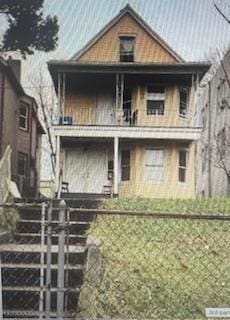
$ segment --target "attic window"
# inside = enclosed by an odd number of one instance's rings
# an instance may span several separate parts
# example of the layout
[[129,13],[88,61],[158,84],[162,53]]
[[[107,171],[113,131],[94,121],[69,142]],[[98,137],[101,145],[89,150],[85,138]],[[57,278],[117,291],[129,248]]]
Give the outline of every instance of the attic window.
[[120,62],[134,62],[134,43],[135,37],[131,36],[120,36]]

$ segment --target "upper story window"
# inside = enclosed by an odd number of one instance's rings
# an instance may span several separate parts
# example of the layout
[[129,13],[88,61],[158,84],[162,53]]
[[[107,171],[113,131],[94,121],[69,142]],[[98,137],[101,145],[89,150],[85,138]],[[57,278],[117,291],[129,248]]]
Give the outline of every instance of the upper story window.
[[162,86],[148,86],[147,97],[147,115],[164,115],[165,109],[165,88]]
[[131,36],[120,36],[120,62],[134,62],[134,45],[135,37]]
[[179,90],[179,116],[182,118],[186,118],[188,114],[189,98],[189,88],[187,87],[180,87]]
[[28,130],[29,111],[29,106],[25,103],[21,102],[20,104],[19,119],[19,128],[26,131]]

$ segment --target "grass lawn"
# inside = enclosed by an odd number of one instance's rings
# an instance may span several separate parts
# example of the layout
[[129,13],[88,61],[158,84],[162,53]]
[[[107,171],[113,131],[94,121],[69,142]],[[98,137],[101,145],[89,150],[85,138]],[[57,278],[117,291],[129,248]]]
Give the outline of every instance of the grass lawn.
[[[121,216],[109,215],[98,217],[89,230],[90,237],[94,239],[99,247],[102,259],[101,266],[97,273],[98,281],[92,281],[90,269],[86,275],[80,298],[81,316],[90,317],[100,317],[148,319],[205,319],[205,307],[230,307],[229,297],[230,293],[230,222],[226,221],[188,220],[181,220],[159,219],[140,216]],[[201,201],[177,200],[117,200],[107,200],[102,206],[112,209],[144,211],[160,211],[178,213],[196,212],[227,213],[227,208],[221,205],[221,200]],[[230,205],[229,200],[223,200],[226,206]]]

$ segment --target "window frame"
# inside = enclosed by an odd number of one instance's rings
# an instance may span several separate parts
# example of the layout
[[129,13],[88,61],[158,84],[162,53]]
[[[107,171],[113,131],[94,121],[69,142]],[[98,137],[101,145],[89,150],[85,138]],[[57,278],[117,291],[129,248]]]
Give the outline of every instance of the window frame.
[[[166,114],[166,87],[164,85],[156,84],[148,84],[146,90],[146,115],[147,117],[151,116],[158,117],[164,117]],[[163,110],[163,114],[157,113],[148,113],[148,101],[158,101],[156,102],[163,101],[164,103]],[[164,93],[158,92],[160,93],[150,93],[149,91],[149,87],[157,87],[164,88]],[[156,95],[156,96],[154,99],[149,99],[149,95],[151,94],[152,95]],[[164,98],[159,98],[159,96],[157,98],[157,94],[158,95],[164,95]]]
[[[21,101],[20,103],[19,112],[19,128],[20,130],[28,132],[29,130],[29,105],[26,103]],[[24,116],[21,112],[21,108],[24,107],[26,111],[26,113]],[[20,119],[23,119],[25,122],[25,127],[23,126],[21,126]]]
[[[29,160],[28,154],[22,152],[18,152],[17,165],[17,172],[19,176],[27,177],[28,173],[28,158]],[[23,161],[24,161],[23,167],[24,165],[24,173],[20,173],[19,170],[19,164],[20,158],[21,156],[25,158],[23,160],[21,159]]]
[[[154,184],[164,184],[165,180],[165,148],[159,147],[148,147],[145,150],[144,170],[144,175],[143,175],[145,183]],[[146,152],[149,151],[162,151],[163,153],[163,164],[161,165],[151,164],[151,165],[146,163]],[[146,177],[146,171],[145,171],[147,167],[158,168],[160,167],[163,168],[163,179],[161,180],[147,180]]]
[[[120,34],[119,37],[119,62],[122,63],[134,63],[135,61],[135,44],[136,36],[132,34]],[[121,45],[122,39],[129,39],[133,41],[133,51],[130,51],[130,57],[132,54],[132,61],[122,61],[121,57],[124,56],[122,57],[128,56],[128,54],[126,55],[124,54],[122,55]],[[123,52],[125,52],[124,50]]]
[[[181,148],[179,149],[178,150],[178,164],[177,162],[178,168],[178,183],[183,184],[187,184],[188,182],[188,173],[187,175],[188,169],[189,153],[189,152],[188,148]],[[180,152],[185,152],[186,154],[186,162],[185,166],[181,166],[180,163]],[[185,181],[180,181],[180,169],[186,170],[185,171]]]
[[[180,86],[179,89],[179,117],[181,119],[188,119],[188,115],[190,100],[190,88],[187,86]],[[185,115],[181,113],[181,103],[182,105],[181,98],[181,94],[182,90],[185,91],[186,91],[186,113]]]

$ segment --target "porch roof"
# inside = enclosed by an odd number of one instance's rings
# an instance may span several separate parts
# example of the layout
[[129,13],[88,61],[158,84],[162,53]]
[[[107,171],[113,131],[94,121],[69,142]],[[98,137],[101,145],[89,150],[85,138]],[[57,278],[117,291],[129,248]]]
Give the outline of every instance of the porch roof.
[[208,70],[210,66],[210,62],[194,62],[172,63],[168,64],[168,63],[121,63],[114,62],[108,63],[99,63],[95,62],[91,63],[86,63],[73,61],[63,60],[52,60],[48,62],[48,68],[56,87],[58,79],[58,72],[70,73],[95,74],[112,74],[121,73],[125,74],[160,75],[173,75],[177,76],[180,75],[181,77],[185,76],[199,75],[200,80]]

